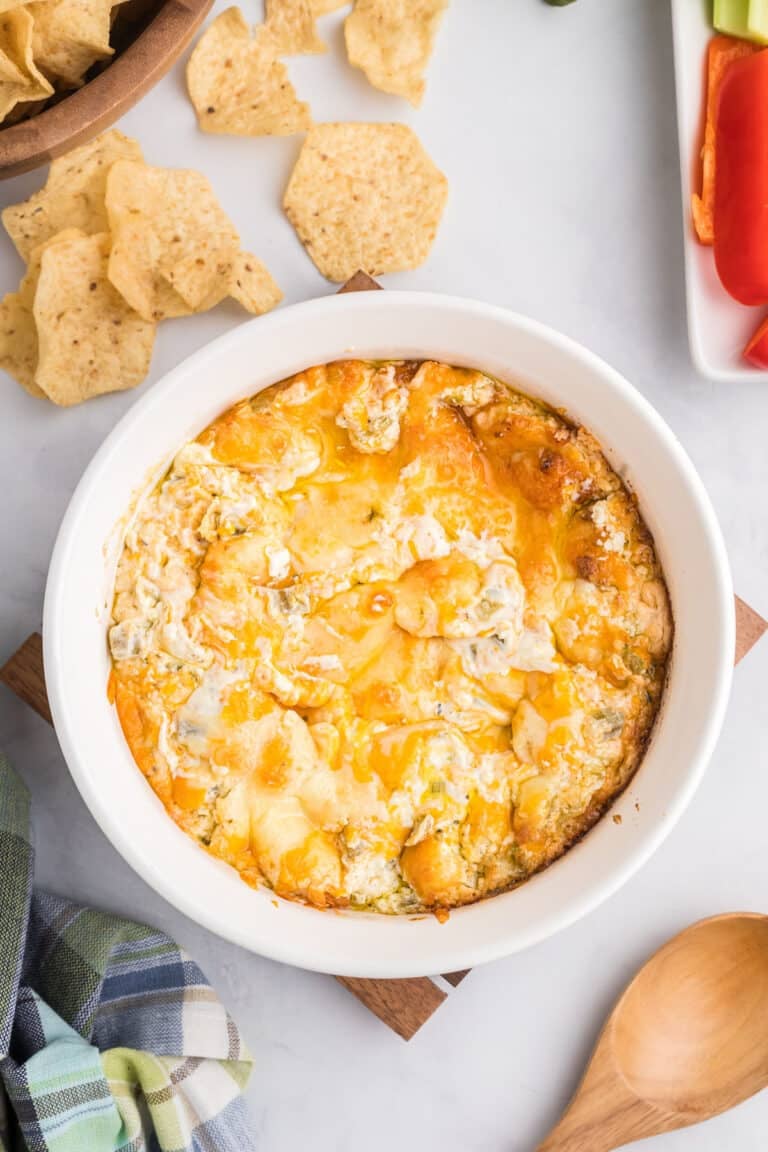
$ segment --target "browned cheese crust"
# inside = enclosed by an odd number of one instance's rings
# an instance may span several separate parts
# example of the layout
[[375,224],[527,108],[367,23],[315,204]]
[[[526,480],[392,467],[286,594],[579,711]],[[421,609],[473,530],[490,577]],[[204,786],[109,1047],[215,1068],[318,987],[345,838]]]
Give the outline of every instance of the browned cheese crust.
[[111,686],[127,741],[141,769],[175,821],[209,851],[233,865],[247,882],[319,906],[354,906],[392,913],[452,908],[515,886],[562,854],[600,816],[637,769],[660,705],[673,629],[663,575],[635,500],[609,466],[593,436],[561,415],[479,372],[436,363],[344,361],[311,368],[233,407],[178,453],[166,476],[143,503],[128,533],[117,574],[110,642],[113,659]]

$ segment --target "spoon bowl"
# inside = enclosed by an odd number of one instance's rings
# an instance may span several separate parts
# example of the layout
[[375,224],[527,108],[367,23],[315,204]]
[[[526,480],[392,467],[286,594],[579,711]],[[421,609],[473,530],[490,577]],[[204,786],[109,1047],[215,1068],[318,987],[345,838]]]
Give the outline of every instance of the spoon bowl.
[[746,913],[718,916],[694,924],[663,946],[635,976],[609,1017],[578,1091],[560,1122],[537,1152],[575,1152],[588,1146],[592,1152],[607,1152],[635,1140],[697,1123],[735,1106],[768,1085],[768,916]]
[[736,916],[701,922],[677,937],[651,959],[627,989],[613,1023],[613,1046],[618,1066],[633,1093],[663,1108],[685,1113],[713,1115],[754,1094],[768,1083],[768,916]]

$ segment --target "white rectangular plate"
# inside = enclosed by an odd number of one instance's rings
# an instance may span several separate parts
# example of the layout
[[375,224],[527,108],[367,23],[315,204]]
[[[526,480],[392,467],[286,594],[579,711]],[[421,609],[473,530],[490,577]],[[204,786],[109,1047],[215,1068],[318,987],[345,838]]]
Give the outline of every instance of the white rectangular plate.
[[689,342],[694,364],[701,373],[714,380],[730,382],[768,378],[768,374],[752,368],[742,360],[741,352],[767,311],[765,307],[747,307],[739,304],[726,293],[716,273],[712,248],[698,244],[691,219],[690,201],[698,171],[703,121],[703,106],[706,78],[706,47],[714,31],[711,24],[711,0],[672,0],[672,10],[679,143],[684,226],[686,293]]

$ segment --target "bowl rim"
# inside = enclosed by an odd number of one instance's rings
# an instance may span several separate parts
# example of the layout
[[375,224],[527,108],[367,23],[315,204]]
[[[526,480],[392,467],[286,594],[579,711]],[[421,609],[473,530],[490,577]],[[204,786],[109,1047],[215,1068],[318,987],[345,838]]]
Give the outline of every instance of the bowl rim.
[[85,143],[107,129],[142,98],[169,70],[186,48],[212,6],[214,0],[163,0],[155,13],[134,40],[80,88],[69,92],[54,104],[28,119],[0,128],[0,180],[8,179],[33,170]]
[[[44,660],[47,688],[55,728],[72,777],[92,815],[114,847],[152,888],[192,919],[226,939],[278,961],[344,976],[397,978],[470,968],[525,948],[566,927],[605,901],[649,859],[681,816],[701,781],[724,719],[732,675],[735,638],[735,612],[730,570],[721,531],[705,488],[684,449],[657,411],[624,377],[583,346],[543,324],[497,306],[439,293],[389,291],[330,296],[295,304],[239,326],[185,358],[133,404],[100,446],[77,486],[64,517],[54,547],[46,588],[43,619]],[[228,351],[257,340],[267,324],[278,333],[300,330],[303,319],[322,319],[338,311],[348,315],[373,313],[382,308],[433,311],[447,318],[456,311],[507,327],[545,344],[587,370],[627,408],[627,416],[644,421],[674,467],[700,519],[703,540],[708,548],[714,589],[711,626],[717,638],[717,662],[713,669],[705,719],[697,730],[694,747],[671,792],[657,818],[635,840],[624,858],[559,906],[544,909],[533,924],[506,930],[501,916],[492,940],[469,938],[458,946],[446,935],[444,948],[439,943],[415,962],[406,952],[377,953],[374,943],[369,955],[349,957],[342,945],[313,954],[311,919],[303,943],[272,937],[255,941],[245,926],[230,922],[216,907],[203,907],[193,892],[170,881],[141,846],[130,841],[81,759],[77,734],[68,716],[68,686],[59,631],[67,611],[66,575],[81,516],[115,448],[130,439],[161,401],[191,373],[201,372]],[[451,912],[452,922],[485,905],[497,905],[534,885],[536,876],[520,888]],[[370,919],[370,914],[321,912],[291,902],[290,907],[310,916]],[[589,836],[539,875],[543,877],[572,858]],[[377,922],[407,919],[372,915]],[[219,865],[189,841],[195,852]],[[607,822],[609,808],[594,829]],[[339,348],[339,357],[355,353]]]

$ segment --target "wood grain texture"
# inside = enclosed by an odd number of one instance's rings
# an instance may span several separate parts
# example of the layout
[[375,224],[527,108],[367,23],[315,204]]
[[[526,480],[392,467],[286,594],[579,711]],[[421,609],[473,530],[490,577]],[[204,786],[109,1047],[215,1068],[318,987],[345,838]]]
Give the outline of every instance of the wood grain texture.
[[539,1147],[536,1152],[609,1152],[634,1141],[695,1124],[728,1110],[768,1086],[768,916],[752,913],[731,913],[698,922],[667,942],[641,969],[624,992],[605,1025],[583,1079],[560,1122]]
[[165,0],[157,14],[139,36],[100,73],[79,89],[30,119],[0,129],[0,180],[35,168],[87,141],[111,125],[155,85],[182,53],[211,7],[212,0]]
[[655,1126],[656,1110],[635,1096],[617,1075],[608,1040],[610,1029],[608,1025],[602,1035],[586,1073],[562,1120],[535,1152],[610,1152],[624,1143],[641,1139],[664,1130]]
[[736,595],[736,640],[735,663],[739,662],[749,651],[768,629],[768,622]]
[[364,271],[359,270],[339,289],[336,294],[375,290],[382,290],[382,286]]
[[463,970],[455,972],[443,974],[443,978],[450,984],[456,988],[464,979],[469,974],[470,970]]
[[428,977],[395,980],[336,977],[339,982],[350,991],[375,1015],[406,1041],[410,1040],[447,998],[447,994]]
[[45,686],[42,643],[42,635],[34,632],[0,669],[0,682],[4,683],[18,696],[48,722],[52,724],[52,720]]

